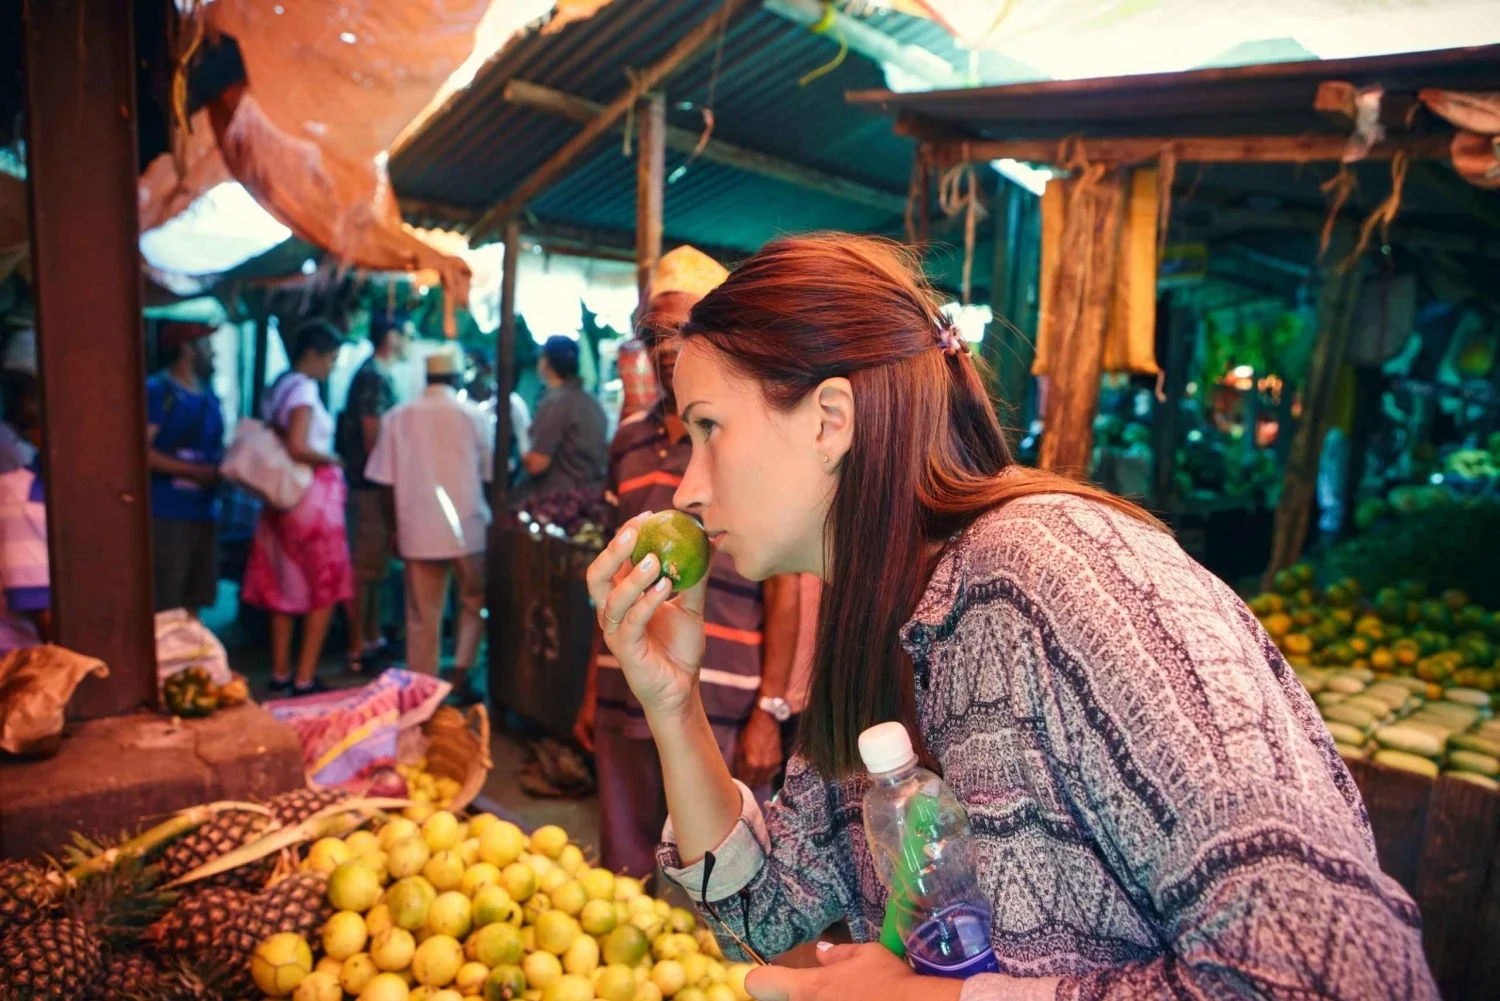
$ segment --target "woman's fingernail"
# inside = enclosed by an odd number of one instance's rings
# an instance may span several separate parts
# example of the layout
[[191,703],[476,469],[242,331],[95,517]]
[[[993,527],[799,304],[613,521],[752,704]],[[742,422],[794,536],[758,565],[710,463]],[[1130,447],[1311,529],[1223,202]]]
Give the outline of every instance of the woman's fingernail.
[[653,590],[659,593],[667,590],[670,585],[668,578],[662,576],[653,586]]
[[825,952],[833,948],[833,944],[826,941],[820,941],[816,943],[816,949],[820,952]]
[[638,563],[636,568],[638,572],[645,576],[649,576],[655,573],[656,569],[656,558],[654,554],[648,554]]
[[626,528],[618,536],[620,542],[627,544],[631,543],[635,536],[635,528]]

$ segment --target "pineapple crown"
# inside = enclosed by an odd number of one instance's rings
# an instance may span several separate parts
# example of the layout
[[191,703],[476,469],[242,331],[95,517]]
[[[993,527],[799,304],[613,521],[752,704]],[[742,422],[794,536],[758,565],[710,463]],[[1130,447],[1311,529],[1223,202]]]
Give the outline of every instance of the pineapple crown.
[[52,870],[59,874],[60,890],[59,903],[62,914],[93,927],[106,945],[116,946],[137,941],[144,930],[171,907],[177,896],[174,892],[156,889],[160,874],[155,866],[146,864],[139,856],[122,854],[112,866],[100,869],[89,868],[84,865],[129,841],[133,835],[127,832],[116,838],[91,839],[75,833],[72,843],[63,850],[63,861],[72,868],[64,873],[60,864],[52,861]]

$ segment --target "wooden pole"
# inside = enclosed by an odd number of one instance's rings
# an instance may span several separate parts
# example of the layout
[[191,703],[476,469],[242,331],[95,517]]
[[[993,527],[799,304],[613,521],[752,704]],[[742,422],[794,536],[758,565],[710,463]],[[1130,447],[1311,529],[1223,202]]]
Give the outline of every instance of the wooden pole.
[[502,220],[508,220],[574,165],[581,155],[616,122],[622,118],[640,96],[657,88],[670,74],[703,51],[726,26],[739,0],[724,0],[717,12],[703,21],[681,38],[662,58],[635,77],[631,85],[605,107],[602,113],[565,143],[503,201],[484,213],[474,225],[470,233],[471,242],[477,242]]
[[[787,183],[844,200],[899,214],[904,210],[905,201],[900,195],[717,139],[711,139],[697,152],[700,159]],[[558,115],[585,124],[591,122],[605,111],[604,105],[527,81],[514,80],[505,85],[504,96],[508,102]],[[689,155],[699,148],[700,135],[697,131],[667,124],[665,128],[665,147]],[[610,128],[623,131],[623,122],[617,122]]]
[[30,225],[45,440],[43,445],[52,613],[57,643],[107,663],[109,677],[83,681],[69,709],[82,719],[114,715],[154,702],[156,686],[152,560],[148,500],[142,295],[138,243],[134,4],[53,0],[25,5],[23,17]]
[[1302,552],[1309,525],[1316,490],[1317,474],[1323,441],[1331,422],[1333,397],[1340,372],[1346,361],[1350,330],[1360,282],[1358,264],[1347,272],[1338,271],[1337,264],[1345,259],[1352,248],[1347,239],[1336,237],[1325,256],[1324,280],[1319,299],[1317,337],[1302,398],[1301,415],[1286,463],[1283,489],[1275,514],[1271,554],[1263,586],[1270,588],[1275,572],[1295,564]]
[[[1155,160],[1168,148],[1174,152],[1179,163],[1286,163],[1339,162],[1343,154],[1347,137],[1335,134],[1311,134],[1295,136],[1151,137],[1116,138],[1085,138],[1082,146],[1091,161],[1127,165]],[[940,166],[964,162],[984,162],[1006,158],[1029,162],[1052,163],[1058,158],[1061,141],[1057,139],[949,140],[933,143],[935,159]],[[1396,137],[1371,148],[1367,160],[1390,160],[1398,150],[1414,160],[1443,160],[1449,157],[1450,137],[1443,135]]]
[[1158,511],[1171,509],[1175,496],[1176,457],[1182,401],[1185,395],[1189,366],[1196,338],[1197,315],[1182,303],[1178,294],[1167,292],[1158,301],[1157,324],[1166,324],[1167,350],[1163,363],[1162,400],[1158,401],[1152,427],[1152,444],[1154,459],[1154,482],[1152,502]]
[[636,223],[636,257],[640,311],[643,312],[649,300],[652,274],[662,250],[666,122],[665,117],[666,101],[664,93],[656,92],[638,102],[635,116],[638,133]]
[[486,558],[487,582],[489,692],[496,693],[508,690],[502,683],[503,670],[513,667],[515,646],[519,638],[511,633],[511,608],[515,597],[513,583],[513,524],[509,514],[508,494],[510,445],[512,434],[510,397],[516,383],[515,362],[516,313],[515,306],[518,264],[521,252],[521,221],[512,217],[505,223],[500,306],[501,320],[497,336],[495,369],[497,382],[495,442],[492,455],[493,469],[490,494],[493,517],[489,528]]

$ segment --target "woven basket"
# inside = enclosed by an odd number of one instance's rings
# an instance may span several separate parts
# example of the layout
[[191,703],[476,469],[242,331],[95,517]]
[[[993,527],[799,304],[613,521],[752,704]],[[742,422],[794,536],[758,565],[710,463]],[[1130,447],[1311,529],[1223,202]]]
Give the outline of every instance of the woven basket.
[[456,813],[461,812],[476,798],[483,787],[492,764],[490,753],[490,723],[485,705],[477,704],[462,712],[450,706],[440,707],[422,729],[428,740],[426,755],[428,771],[438,776],[452,778],[462,785],[448,809]]

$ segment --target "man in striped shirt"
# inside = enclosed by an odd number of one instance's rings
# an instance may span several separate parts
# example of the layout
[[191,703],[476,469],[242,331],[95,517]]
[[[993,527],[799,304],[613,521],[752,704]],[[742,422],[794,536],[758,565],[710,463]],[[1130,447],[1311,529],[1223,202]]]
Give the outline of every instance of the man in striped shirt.
[[[732,558],[716,553],[711,569],[705,608],[706,653],[700,679],[702,698],[720,748],[738,778],[768,799],[770,781],[782,764],[781,724],[791,715],[786,699],[798,629],[798,586],[795,576],[756,583],[735,574]],[[608,484],[616,506],[616,526],[645,511],[669,510],[692,453],[686,427],[677,415],[670,382],[678,348],[676,335],[693,304],[727,274],[716,263],[688,247],[665,256],[654,277],[652,295],[637,332],[652,354],[664,396],[654,407],[623,420],[610,449]],[[659,761],[643,714],[615,660],[597,640],[576,735],[595,751],[601,814],[601,866],[642,876],[654,871],[655,849],[667,811]]]

